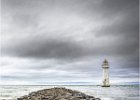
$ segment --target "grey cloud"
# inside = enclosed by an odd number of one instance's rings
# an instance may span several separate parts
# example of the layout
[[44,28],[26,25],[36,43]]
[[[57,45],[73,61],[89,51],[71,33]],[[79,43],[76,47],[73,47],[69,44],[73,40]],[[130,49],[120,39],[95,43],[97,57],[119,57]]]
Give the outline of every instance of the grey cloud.
[[136,9],[122,12],[121,13],[116,15],[117,16],[123,16],[119,18],[117,18],[119,19],[114,22],[116,24],[112,24],[108,25],[108,24],[105,25],[101,28],[97,30],[97,34],[95,35],[99,36],[103,36],[106,35],[106,36],[110,35],[130,38],[134,37],[138,42],[138,34],[139,30],[138,29],[139,25],[138,20],[139,19],[138,16],[138,6]]
[[31,40],[27,40],[22,43],[16,43],[12,45],[7,46],[7,48],[6,49],[2,49],[2,53],[5,54],[9,54],[15,56],[27,57],[31,58],[29,57],[36,58],[69,58],[74,57],[72,58],[76,57],[75,58],[81,55],[85,51],[82,51],[82,47],[76,43],[75,43],[71,41],[55,39],[43,39],[43,37],[41,38],[34,38]]
[[14,19],[13,23],[16,22],[16,27],[23,27],[21,28],[31,27],[31,26],[35,28],[36,26],[37,28],[38,24],[36,20],[37,20],[37,17],[36,16],[32,16],[29,14],[20,14],[18,15],[16,14],[12,17],[14,18],[13,21]]
[[[83,58],[88,56],[90,57],[98,55],[117,55],[119,56],[132,55],[135,53],[135,48],[132,48],[132,46],[129,50],[129,44],[128,46],[124,44],[124,45],[122,44],[114,48],[110,48],[110,50],[104,48],[107,47],[109,48],[109,46],[107,46],[95,48],[94,47],[90,49],[84,48],[83,46],[79,45],[76,43],[65,41],[65,42],[58,40],[60,41],[54,40],[48,40],[44,42],[41,42],[37,43],[36,41],[28,42],[24,44],[18,44],[14,46],[10,47],[9,45],[7,48],[3,48],[2,50],[2,54],[7,55],[22,57],[32,58],[37,59],[42,59],[42,58],[46,59],[50,58],[55,59],[68,59],[70,60],[78,58],[83,57]],[[34,46],[33,47],[33,48],[30,47]]]
[[[6,28],[2,35],[2,44],[1,49],[3,57],[16,57],[20,59],[28,59],[29,61],[35,59],[35,61],[30,63],[38,62],[34,64],[26,65],[21,68],[38,70],[39,69],[43,69],[40,71],[47,69],[53,69],[57,70],[66,71],[61,77],[65,78],[72,77],[76,74],[78,79],[80,77],[77,75],[83,73],[87,77],[93,77],[100,76],[100,73],[96,73],[101,70],[100,62],[98,61],[107,57],[111,63],[111,68],[110,68],[112,76],[122,78],[128,77],[132,75],[132,77],[137,77],[134,73],[139,73],[137,72],[139,64],[138,58],[139,50],[139,29],[138,0],[85,0],[58,0],[60,1],[52,0],[32,0],[28,1],[20,0],[2,0],[2,24],[6,24]],[[53,60],[57,61],[51,64],[46,61],[46,63],[39,63],[43,60]],[[66,75],[68,71],[71,71],[75,74]],[[36,77],[34,73],[29,73],[34,77],[32,78]],[[133,72],[127,76],[127,72]],[[48,76],[47,78],[56,77],[55,76]],[[70,23],[73,21],[77,22],[73,24]],[[15,76],[15,80],[20,78]],[[116,75],[120,72],[120,76]],[[8,79],[8,76],[3,77]],[[82,20],[84,22],[81,24]],[[4,66],[8,64],[3,64]]]

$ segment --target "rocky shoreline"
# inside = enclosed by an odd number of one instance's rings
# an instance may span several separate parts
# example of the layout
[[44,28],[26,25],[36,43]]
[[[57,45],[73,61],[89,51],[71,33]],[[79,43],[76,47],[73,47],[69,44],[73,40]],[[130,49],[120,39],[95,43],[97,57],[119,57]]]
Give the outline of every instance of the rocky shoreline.
[[34,92],[28,94],[30,95],[26,95],[19,98],[16,100],[102,100],[98,98],[93,97],[95,96],[90,96],[78,91],[73,90],[64,88],[50,88],[52,89],[47,89],[41,90]]

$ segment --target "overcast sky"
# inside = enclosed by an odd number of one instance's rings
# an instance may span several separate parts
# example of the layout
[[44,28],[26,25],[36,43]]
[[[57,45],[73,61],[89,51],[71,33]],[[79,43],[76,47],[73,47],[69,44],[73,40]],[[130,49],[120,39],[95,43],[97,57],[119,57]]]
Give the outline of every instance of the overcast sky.
[[102,79],[102,70],[101,66],[104,59],[108,59],[110,67],[110,82],[137,82],[138,80],[139,58],[138,60],[139,44],[139,0],[1,0],[1,18],[2,22],[1,26],[1,59],[0,57],[1,65],[1,84],[5,83],[10,84],[45,84],[49,82],[95,82],[101,85]]

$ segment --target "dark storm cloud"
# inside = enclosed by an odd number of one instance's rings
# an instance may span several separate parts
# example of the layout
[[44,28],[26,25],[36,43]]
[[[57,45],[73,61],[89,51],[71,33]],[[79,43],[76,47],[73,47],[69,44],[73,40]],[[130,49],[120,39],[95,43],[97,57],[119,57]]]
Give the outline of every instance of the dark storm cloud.
[[57,39],[44,39],[42,36],[41,38],[33,39],[35,38],[28,40],[27,40],[21,43],[20,42],[18,43],[12,44],[14,45],[9,45],[7,48],[3,49],[2,50],[4,54],[9,54],[13,56],[25,57],[38,58],[76,58],[82,56],[82,54],[86,51],[83,51],[83,47],[81,46],[77,43],[71,41],[65,40],[58,38],[60,39],[55,38]]
[[[132,41],[132,43],[129,43],[131,40],[121,40],[125,42],[125,43],[119,41],[117,42],[121,44],[117,44],[111,43],[110,44],[103,42],[105,43],[100,43],[104,45],[105,46],[96,46],[96,48],[92,47],[89,47],[85,45],[81,44],[80,43],[69,40],[60,39],[44,39],[43,37],[35,39],[35,38],[28,40],[24,41],[24,39],[22,42],[18,41],[16,43],[8,45],[4,48],[2,48],[2,54],[13,56],[23,57],[39,59],[42,58],[49,59],[47,58],[65,59],[71,59],[83,57],[100,55],[121,56],[125,56],[130,55],[132,56],[138,54],[137,51],[138,53],[137,49],[138,43],[135,43],[136,42],[135,40],[133,44],[133,40]],[[113,48],[110,48],[112,46]],[[110,49],[108,49],[109,47]]]

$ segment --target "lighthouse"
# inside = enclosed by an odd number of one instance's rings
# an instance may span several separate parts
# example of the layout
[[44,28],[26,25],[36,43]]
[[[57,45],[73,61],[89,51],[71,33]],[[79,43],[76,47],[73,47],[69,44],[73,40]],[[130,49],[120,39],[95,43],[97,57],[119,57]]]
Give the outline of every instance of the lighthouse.
[[107,60],[105,59],[102,65],[103,71],[103,82],[102,87],[110,87],[109,80],[109,64]]

